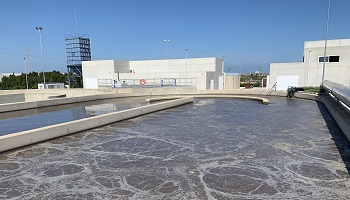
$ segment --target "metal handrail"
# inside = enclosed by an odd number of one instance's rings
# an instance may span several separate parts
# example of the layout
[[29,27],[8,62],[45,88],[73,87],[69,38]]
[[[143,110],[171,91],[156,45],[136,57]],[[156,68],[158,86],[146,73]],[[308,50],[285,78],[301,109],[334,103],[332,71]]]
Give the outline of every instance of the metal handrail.
[[275,92],[276,90],[277,82],[275,82],[275,83],[268,92],[267,95],[268,97],[272,92],[275,87]]
[[[139,78],[135,78],[133,79],[121,79],[116,82],[115,86],[120,87],[153,87],[176,86],[196,86],[196,79],[194,78],[182,79],[184,78],[151,78],[145,79]],[[145,81],[144,85],[140,83],[141,79]]]
[[350,107],[350,87],[345,86],[331,81],[326,80],[321,83],[321,88],[322,88],[328,93],[332,94],[335,98],[343,103],[347,106]]

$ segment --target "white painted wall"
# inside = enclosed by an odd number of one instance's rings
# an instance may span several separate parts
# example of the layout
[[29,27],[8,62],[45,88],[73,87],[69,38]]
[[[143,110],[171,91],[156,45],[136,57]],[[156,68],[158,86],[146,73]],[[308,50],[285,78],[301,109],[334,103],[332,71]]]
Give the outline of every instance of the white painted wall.
[[[282,80],[283,79],[277,80],[277,76],[282,76],[280,77],[291,75],[298,75],[298,82],[296,86],[300,86],[304,84],[303,80],[305,75],[304,70],[305,70],[304,63],[271,63],[270,66],[270,74],[268,84],[268,90],[272,88],[277,81],[276,88],[285,88],[282,90],[287,90],[284,85],[286,83],[282,82],[278,82]],[[278,89],[281,90],[283,89]]]
[[114,68],[114,73],[130,73],[130,61],[114,60],[114,64],[115,70]]
[[285,91],[289,88],[287,87],[296,87],[298,86],[299,76],[300,75],[277,75],[277,81],[276,90],[278,91],[280,90]]
[[96,78],[84,78],[84,88],[87,89],[97,89],[98,87],[98,79]]
[[225,90],[233,90],[240,89],[240,75],[228,75],[226,74],[222,77],[224,77],[224,85],[223,85]]
[[[130,61],[130,70],[132,70],[136,73],[159,72],[171,73],[172,72],[182,72],[186,73],[186,59],[171,59],[169,60],[154,60],[134,61]],[[215,71],[219,71],[221,74],[222,59],[212,58],[191,58],[187,60],[187,72],[198,72]]]
[[186,65],[186,59],[156,60],[130,61],[109,60],[95,61],[83,61],[83,66],[84,88],[88,86],[85,82],[86,78],[108,79],[113,80],[117,80],[119,83],[127,79],[159,79],[166,78],[177,79],[177,83],[181,85],[185,83],[186,74],[188,79],[188,83],[191,83],[196,86],[198,90],[210,89],[209,79],[214,79],[215,84],[213,88],[218,89],[218,76],[222,75],[223,59],[219,58],[191,58],[187,60],[187,68]]
[[[90,88],[92,85],[91,80],[93,79],[87,79],[91,82],[87,83],[90,85],[86,85],[87,82],[85,81],[87,78],[106,79],[111,79],[113,80],[115,73],[115,61],[113,60],[101,60],[97,61],[83,61],[82,69],[83,71],[83,84],[84,88]],[[125,70],[125,66],[121,68]]]
[[224,76],[219,76],[218,83],[218,90],[223,90],[224,88]]
[[[340,56],[340,62],[336,63],[326,63],[325,72],[325,80],[330,80],[343,85],[350,86],[350,39],[344,39],[340,40],[328,40],[327,45],[327,56],[331,56],[333,55]],[[304,46],[305,64],[305,73],[309,75],[305,81],[305,85],[314,85],[319,84],[322,80],[323,62],[318,62],[318,56],[324,56],[324,49],[325,41],[312,41],[310,42],[305,42]]]
[[[270,89],[276,81],[278,75],[299,75],[298,87],[302,87],[306,86],[310,87],[316,87],[320,86],[322,79],[323,66],[323,62],[318,62],[320,56],[323,57],[324,55],[324,49],[325,41],[308,41],[304,43],[304,62],[292,63],[270,63],[270,76],[269,80],[268,89]],[[344,39],[340,40],[329,40],[327,43],[327,56],[340,56],[340,62],[326,63],[325,72],[325,80],[329,80],[346,86],[350,86],[350,39]]]

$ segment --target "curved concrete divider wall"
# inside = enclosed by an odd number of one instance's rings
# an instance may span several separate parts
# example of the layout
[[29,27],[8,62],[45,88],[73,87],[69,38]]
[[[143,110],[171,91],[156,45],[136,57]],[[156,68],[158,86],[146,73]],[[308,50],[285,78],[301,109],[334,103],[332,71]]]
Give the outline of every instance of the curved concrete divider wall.
[[182,105],[193,102],[193,97],[186,97],[184,98],[154,104],[130,109],[97,116],[59,124],[40,128],[6,135],[0,137],[0,152],[1,152],[21,147],[33,144],[47,140],[90,129],[105,125],[124,120],[143,115],[162,110]]
[[[262,104],[266,105],[269,103],[268,99],[260,97],[250,96],[232,95],[226,95],[218,94],[216,95],[191,95],[192,97],[197,98],[230,98],[243,99],[247,99],[261,101],[262,103]],[[146,99],[146,101],[151,102],[158,101],[169,100],[179,98],[181,97],[175,96],[168,96],[166,97],[162,97]]]
[[[11,103],[1,104],[0,109],[0,113],[5,112],[15,111],[28,109],[32,109],[51,106],[69,104],[83,102],[98,100],[107,99],[120,98],[146,96],[150,94],[138,93],[116,93],[114,94],[104,94],[87,96],[73,97],[53,99],[37,101],[27,102],[23,102]],[[264,98],[249,96],[240,95],[225,93],[211,93],[207,94],[204,93],[200,94],[193,94],[189,96],[195,95],[197,97],[210,97],[208,98],[220,97],[224,98],[226,97],[233,98],[250,99],[254,99],[263,101],[263,104],[267,104],[268,100]],[[174,99],[180,97],[168,96],[166,97],[161,97],[165,100]],[[162,96],[160,95],[152,94],[149,96]]]
[[244,99],[248,99],[253,100],[260,101],[263,103],[261,104],[267,105],[269,103],[268,99],[260,97],[250,96],[234,95],[195,95],[192,97],[207,98],[229,98]]
[[246,99],[260,101],[263,103],[261,104],[267,105],[269,101],[268,100],[268,99],[260,97],[250,96],[234,95],[195,95],[192,97],[205,98],[231,98],[242,99]]
[[[146,102],[151,102],[160,101],[171,100],[180,98],[184,98],[183,96],[179,97],[180,96],[168,96],[166,97],[158,97],[154,98],[146,99]],[[191,97],[193,97],[192,95]]]

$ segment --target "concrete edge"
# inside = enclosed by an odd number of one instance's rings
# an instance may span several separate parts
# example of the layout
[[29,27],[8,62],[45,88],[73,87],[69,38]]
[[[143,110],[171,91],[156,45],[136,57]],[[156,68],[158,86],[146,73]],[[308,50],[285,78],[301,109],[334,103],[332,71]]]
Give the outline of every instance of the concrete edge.
[[[163,96],[160,94],[149,94],[137,93],[133,94],[129,93],[116,93],[112,94],[104,94],[85,96],[76,97],[62,98],[43,100],[39,101],[25,102],[21,102],[1,104],[0,109],[0,113],[14,111],[30,109],[60,105],[69,104],[80,102],[94,101],[97,100],[117,98],[135,97],[144,96]],[[190,96],[194,95],[198,97],[205,97],[207,96],[212,98],[217,97],[221,97],[225,98],[225,96],[229,96],[231,98],[252,99],[261,100],[263,104],[268,104],[268,100],[265,98],[249,96],[253,94],[241,95],[226,93],[218,92],[216,93],[201,93],[185,94]],[[180,96],[172,96],[171,94],[167,94],[167,97],[161,97],[165,99],[155,100],[156,98],[151,99],[151,101],[155,101],[175,99]]]
[[73,121],[49,126],[44,127],[16,133],[0,136],[0,152],[2,152],[21,147],[33,144],[55,138],[79,132],[90,129],[109,124],[128,119],[155,112],[166,109],[171,108],[193,102],[193,97],[186,97],[182,98],[173,100],[150,105],[143,106],[126,110],[115,112],[97,116]]
[[[194,90],[191,87],[190,90],[183,90],[183,88],[176,88],[178,89],[170,88],[156,88],[148,89],[150,90],[144,88],[141,90],[137,88],[130,88],[130,91],[126,93],[121,91],[116,90],[112,90],[114,93],[96,94],[83,96],[65,97],[67,98],[50,99],[40,100],[15,103],[10,103],[0,104],[0,113],[5,112],[15,111],[29,109],[33,109],[43,107],[47,107],[51,106],[68,104],[80,102],[85,102],[89,101],[106,99],[119,98],[133,97],[148,96],[156,97],[163,96],[180,96],[203,95],[232,95],[245,96],[247,95],[266,96],[267,91],[261,90],[251,90],[253,89],[245,90]],[[269,95],[274,96],[287,96],[286,92],[274,91]],[[62,94],[67,90],[60,90],[58,94]],[[42,92],[40,91],[34,91],[37,92]]]
[[[204,94],[202,95],[191,95],[192,97],[197,98],[232,98],[243,99],[247,99],[261,101],[264,105],[268,105],[269,101],[268,99],[260,97],[250,96],[233,95],[213,94],[215,95]],[[169,96],[165,97],[161,97],[146,99],[147,102],[161,101],[165,100],[169,100],[173,99],[182,98],[181,96]]]
[[66,98],[66,94],[62,94],[58,95],[48,96],[48,99],[63,98]]
[[11,94],[12,93],[8,94],[0,94],[0,104],[14,103],[19,102],[25,102],[25,97],[24,93],[17,93]]
[[330,113],[346,137],[348,141],[349,143],[350,141],[350,114],[345,111],[341,109],[339,109],[339,104],[337,107],[337,103],[331,99],[326,97],[322,95],[309,94],[301,93],[295,93],[295,97],[302,99],[304,99],[316,101],[321,103],[325,105],[327,109]]
[[230,98],[243,99],[247,99],[261,101],[263,105],[268,105],[269,101],[268,99],[260,97],[252,96],[235,95],[210,95],[207,94],[203,95],[192,95],[193,97],[198,98]]
[[184,96],[169,96],[165,97],[159,97],[146,99],[146,102],[153,102],[157,101],[172,100],[182,98],[184,98]]
[[21,102],[11,103],[1,104],[0,109],[0,113],[14,111],[30,109],[34,109],[36,108],[53,106],[57,105],[70,104],[80,102],[84,102],[98,100],[104,99],[119,98],[127,97],[129,95],[121,94],[104,94],[102,95],[81,96],[79,97],[62,98],[43,100],[39,101],[25,102]]

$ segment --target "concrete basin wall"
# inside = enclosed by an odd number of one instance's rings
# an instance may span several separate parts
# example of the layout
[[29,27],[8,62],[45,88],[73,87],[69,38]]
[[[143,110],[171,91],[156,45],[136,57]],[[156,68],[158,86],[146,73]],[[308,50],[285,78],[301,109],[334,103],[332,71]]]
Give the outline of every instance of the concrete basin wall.
[[65,95],[68,97],[74,97],[85,96],[98,95],[112,93],[116,93],[116,91],[111,88],[105,89],[88,89],[76,88],[73,88],[69,89],[48,89],[44,90],[40,89],[18,90],[0,90],[0,94],[24,94],[25,98],[25,101],[29,102],[32,101],[36,101],[45,100],[49,99],[50,96]]
[[319,101],[323,103],[331,114],[334,119],[337,123],[340,128],[341,129],[348,140],[349,143],[350,141],[350,113],[346,111],[335,101],[328,96],[320,96],[319,99]]
[[260,101],[263,103],[261,104],[267,105],[269,103],[268,99],[260,97],[251,96],[235,95],[222,94],[218,95],[211,95],[206,94],[202,95],[193,95],[193,97],[206,98],[229,98],[244,99],[248,99],[253,100]]
[[316,101],[323,103],[331,114],[334,119],[346,137],[349,142],[350,142],[350,113],[345,110],[335,101],[330,97],[326,95],[317,95],[301,93],[295,93],[295,97],[305,99]]
[[0,152],[1,152],[21,147],[33,144],[47,140],[90,129],[120,121],[166,109],[182,105],[193,102],[193,97],[186,97],[184,98],[178,99],[165,102],[144,106],[126,110],[111,113],[93,117],[78,120],[40,128],[6,135],[0,137]]
[[118,94],[112,93],[114,94],[104,94],[98,95],[82,96],[66,98],[48,99],[39,101],[11,103],[1,104],[0,109],[0,113],[21,110],[38,108],[43,107],[47,107],[51,106],[69,104],[83,102],[98,100],[116,98],[120,98],[137,96],[141,96],[143,95],[138,95]]
[[[255,99],[260,100],[265,98],[253,97],[250,95],[264,95],[267,91],[251,90],[234,90],[230,91],[220,90],[214,90],[198,91],[191,87],[185,88],[173,87],[175,88],[122,88],[127,90],[129,92],[121,93],[118,88],[119,93],[108,93],[93,95],[70,97],[55,99],[48,99],[37,101],[23,102],[2,104],[0,107],[0,112],[7,112],[20,110],[29,109],[59,105],[98,100],[116,98],[132,97],[147,96],[154,96],[159,97],[159,96],[184,95],[199,95],[202,97],[206,97],[203,95],[220,95],[222,98],[225,95],[239,95],[235,98],[238,98],[238,96],[243,99]],[[286,96],[286,92],[276,92],[272,95],[279,96]],[[59,89],[56,95],[65,90],[74,90],[72,89]],[[262,100],[264,104],[267,103],[267,99]],[[48,93],[44,95],[53,95],[52,93]],[[92,90],[97,92],[100,90]],[[81,89],[75,90],[80,91]]]
[[[200,95],[191,95],[192,97],[199,98],[230,98],[243,99],[247,99],[261,101],[262,103],[262,104],[266,105],[269,103],[268,99],[260,97],[251,96],[233,95],[227,95],[219,94],[215,95],[211,94],[204,94]],[[169,100],[178,98],[180,97],[174,96],[167,96],[165,97],[161,97],[146,99],[146,101],[151,102],[158,101]]]
[[[66,95],[67,98],[98,95],[109,94],[128,94],[131,96],[135,95],[140,96],[140,95],[147,96],[179,95],[202,94],[224,94],[247,95],[266,95],[267,91],[262,88],[243,89],[233,90],[198,90],[194,87],[167,87],[149,88],[145,88],[141,87],[139,88],[116,88],[94,89],[84,89],[80,88],[62,89],[51,89],[41,90],[37,89],[23,90],[0,90],[0,94],[24,94],[26,103],[27,102],[47,100],[49,99],[49,97],[61,95]],[[269,95],[274,96],[285,96],[288,94],[286,92],[274,91]]]
[[19,102],[24,102],[25,100],[25,95],[22,93],[17,93],[15,94],[0,94],[0,104],[10,103]]

